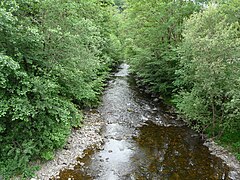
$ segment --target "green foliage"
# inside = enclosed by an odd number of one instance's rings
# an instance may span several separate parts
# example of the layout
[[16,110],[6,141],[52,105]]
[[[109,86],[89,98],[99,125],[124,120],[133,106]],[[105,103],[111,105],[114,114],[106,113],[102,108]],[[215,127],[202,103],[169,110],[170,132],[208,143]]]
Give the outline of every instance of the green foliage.
[[114,4],[118,6],[123,6],[125,2],[124,0],[114,0]]
[[240,87],[240,66],[239,62],[240,54],[240,26],[239,22],[240,12],[240,1],[236,0],[229,0],[209,1],[201,0],[197,1],[150,0],[146,1],[127,0],[126,5],[127,9],[123,12],[122,17],[125,21],[122,27],[122,38],[124,41],[124,56],[131,66],[132,72],[141,80],[142,84],[149,87],[151,91],[159,93],[163,96],[173,96],[173,100],[180,114],[184,116],[187,122],[198,131],[206,133],[211,137],[223,137],[229,140],[229,145],[232,145],[232,149],[239,155],[239,136],[232,140],[235,135],[240,132],[240,95],[239,91]]
[[220,136],[225,132],[239,132],[240,128],[239,119],[240,118],[239,107],[240,94],[239,93],[240,83],[239,79],[240,75],[240,66],[239,61],[240,53],[240,46],[239,19],[235,18],[232,13],[229,9],[233,9],[237,12],[236,8],[238,7],[238,14],[240,6],[232,2],[232,3],[215,6],[210,6],[204,11],[193,15],[185,22],[184,39],[179,50],[181,55],[180,68],[176,73],[179,77],[176,83],[180,91],[179,95],[175,99],[177,106],[179,110],[197,130],[206,131],[212,136]]
[[151,90],[154,92],[160,93],[165,96],[171,95],[174,88],[173,83],[175,79],[175,71],[178,67],[178,53],[176,52],[176,48],[181,41],[182,37],[181,35],[183,19],[189,17],[194,12],[199,10],[199,5],[194,3],[191,1],[163,1],[165,0],[157,1],[153,0],[147,1],[138,1],[130,0],[126,2],[129,8],[125,11],[124,17],[127,19],[124,28],[125,33],[123,35],[126,40],[125,47],[125,56],[130,64],[133,72],[142,80],[143,84],[150,86]]
[[239,161],[240,159],[240,143],[239,138],[240,140],[240,136],[239,132],[225,132],[219,140],[218,142],[222,145],[226,146],[229,149],[230,146],[230,150],[235,153],[236,156]]
[[82,114],[79,108],[96,105],[102,89],[103,83],[112,65],[117,64],[119,60],[119,52],[121,48],[116,32],[116,23],[113,14],[115,13],[110,2],[101,2],[97,0],[76,0],[72,1],[64,0],[46,0],[42,1],[36,0],[1,0],[0,5],[0,97],[1,98],[0,105],[0,173],[6,180],[14,175],[22,175],[22,177],[32,176],[32,171],[35,168],[29,166],[29,162],[41,158],[48,160],[53,158],[55,149],[63,147],[67,137],[70,133],[72,125],[75,127],[80,125],[82,121]]

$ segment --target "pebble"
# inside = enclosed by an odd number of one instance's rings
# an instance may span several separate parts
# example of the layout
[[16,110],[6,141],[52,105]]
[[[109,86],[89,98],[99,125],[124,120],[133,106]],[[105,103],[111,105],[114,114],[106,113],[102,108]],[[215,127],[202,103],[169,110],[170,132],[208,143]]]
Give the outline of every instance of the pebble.
[[133,109],[129,108],[126,110],[129,112],[133,112]]
[[120,141],[124,139],[121,137],[115,137],[117,138],[113,138],[118,141]]
[[158,98],[154,98],[153,100],[154,102],[158,102],[160,100]]
[[79,162],[80,166],[84,166],[85,165],[82,161],[80,164]]
[[240,175],[236,172],[234,171],[230,171],[228,177],[231,179],[235,180],[240,179]]

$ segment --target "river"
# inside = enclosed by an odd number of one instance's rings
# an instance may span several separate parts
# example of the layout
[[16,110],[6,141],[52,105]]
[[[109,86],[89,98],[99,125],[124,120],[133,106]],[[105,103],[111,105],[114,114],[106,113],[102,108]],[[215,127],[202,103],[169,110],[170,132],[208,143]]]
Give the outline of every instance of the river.
[[79,180],[84,179],[115,180],[119,180],[172,179],[186,180],[217,179],[228,179],[229,168],[220,159],[212,155],[208,148],[204,146],[200,136],[188,127],[182,121],[177,119],[173,114],[169,112],[169,108],[161,102],[155,102],[137,88],[133,79],[128,72],[128,65],[123,64],[118,72],[114,75],[115,77],[111,80],[102,97],[102,105],[99,110],[105,122],[105,125],[102,131],[104,138],[104,143],[100,149],[87,149],[85,157],[80,159],[74,170],[66,169],[60,172],[60,179],[74,179]]

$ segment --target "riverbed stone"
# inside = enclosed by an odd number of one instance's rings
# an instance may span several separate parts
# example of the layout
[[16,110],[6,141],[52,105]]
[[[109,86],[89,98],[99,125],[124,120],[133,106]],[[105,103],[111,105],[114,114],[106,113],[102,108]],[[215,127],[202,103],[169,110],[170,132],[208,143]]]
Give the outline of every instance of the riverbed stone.
[[240,164],[238,160],[237,160],[235,156],[222,147],[215,143],[213,139],[207,139],[204,144],[210,150],[212,155],[214,155],[222,159],[226,165],[230,168],[230,173],[229,171],[228,178],[229,178],[233,180],[239,180],[240,178]]
[[158,102],[160,100],[158,98],[154,98],[153,101],[154,102]]

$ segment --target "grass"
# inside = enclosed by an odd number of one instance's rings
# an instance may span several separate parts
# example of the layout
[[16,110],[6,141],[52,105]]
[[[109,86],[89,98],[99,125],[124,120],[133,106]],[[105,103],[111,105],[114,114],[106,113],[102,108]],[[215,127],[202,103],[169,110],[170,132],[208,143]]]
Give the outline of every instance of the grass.
[[225,132],[222,136],[218,141],[219,144],[225,147],[235,154],[235,155],[240,162],[240,132]]

